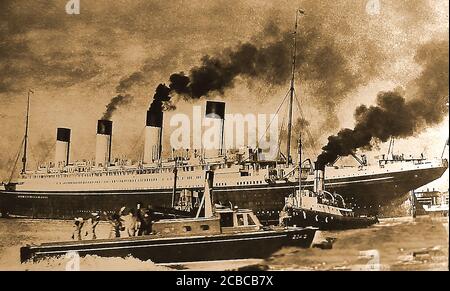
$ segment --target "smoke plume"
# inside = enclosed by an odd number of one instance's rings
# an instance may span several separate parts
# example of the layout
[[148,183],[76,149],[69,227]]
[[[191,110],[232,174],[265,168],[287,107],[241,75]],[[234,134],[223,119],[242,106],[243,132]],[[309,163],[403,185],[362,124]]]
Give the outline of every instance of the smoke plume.
[[116,92],[119,93],[124,93],[136,84],[142,84],[146,83],[144,75],[142,72],[135,72],[130,75],[120,80],[119,85],[116,86]]
[[110,101],[106,107],[106,111],[104,113],[102,117],[102,119],[106,120],[110,120],[112,116],[115,111],[119,106],[124,105],[130,103],[133,98],[133,96],[129,94],[118,94],[110,100]]
[[114,112],[122,105],[128,104],[132,101],[133,97],[132,95],[126,93],[130,88],[136,84],[140,84],[145,83],[145,78],[141,72],[136,72],[126,77],[121,79],[119,83],[116,87],[116,91],[117,95],[111,99],[109,103],[106,106],[106,110],[103,114],[102,119],[110,120]]
[[[262,33],[251,41],[226,49],[214,56],[206,55],[202,57],[199,65],[190,69],[188,73],[181,72],[171,74],[169,78],[169,85],[159,84],[156,90],[154,102],[150,107],[163,109],[161,100],[170,105],[171,96],[175,93],[187,100],[194,100],[214,94],[224,95],[226,90],[233,87],[237,79],[243,79],[247,81],[258,80],[271,85],[288,85],[291,73],[293,38],[292,32],[282,31],[277,25],[270,23]],[[379,52],[372,48],[365,51],[366,63],[349,62],[338,42],[334,40],[332,35],[318,24],[318,19],[310,18],[307,23],[298,30],[297,35],[296,73],[298,82],[308,88],[320,107],[331,114],[338,103],[342,100],[353,90],[368,80],[376,73]],[[372,62],[372,70],[364,70],[368,62]],[[352,58],[356,59],[359,54],[355,53]],[[361,44],[361,49],[365,46]],[[368,53],[371,57],[367,58]]]
[[347,156],[359,148],[371,149],[371,142],[375,139],[385,143],[391,137],[408,137],[420,132],[427,127],[440,123],[444,118],[446,111],[446,103],[448,99],[449,81],[448,68],[449,64],[448,57],[449,41],[428,42],[418,49],[415,56],[415,61],[423,67],[422,71],[419,77],[412,82],[414,97],[407,101],[400,93],[392,91],[378,93],[376,106],[369,107],[362,105],[357,108],[354,114],[356,122],[354,129],[342,129],[335,135],[328,137],[328,143],[322,148],[323,152],[318,157],[318,163],[322,167],[328,163],[334,162],[338,156]]

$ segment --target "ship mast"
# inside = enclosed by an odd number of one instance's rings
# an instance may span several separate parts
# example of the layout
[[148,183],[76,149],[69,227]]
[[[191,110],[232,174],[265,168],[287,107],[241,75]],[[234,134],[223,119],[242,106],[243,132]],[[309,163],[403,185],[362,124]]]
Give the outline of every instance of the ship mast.
[[297,196],[296,199],[297,206],[301,207],[301,199],[302,183],[301,179],[302,167],[302,145],[301,134],[298,141],[298,181],[299,189],[296,196]]
[[24,150],[22,160],[22,164],[23,164],[21,173],[24,174],[26,170],[27,152],[28,136],[29,118],[30,98],[30,93],[34,93],[35,92],[30,89],[28,90],[27,99],[27,104],[26,119],[26,123],[24,141]]
[[291,145],[292,123],[292,113],[293,101],[295,90],[294,86],[295,82],[296,57],[297,44],[296,39],[298,23],[298,17],[299,13],[304,14],[304,11],[300,9],[299,8],[296,12],[295,22],[295,26],[293,34],[294,41],[292,57],[292,75],[290,85],[290,91],[288,121],[288,131],[287,148],[286,153],[287,163],[288,167],[290,165],[292,160],[291,157],[290,151]]

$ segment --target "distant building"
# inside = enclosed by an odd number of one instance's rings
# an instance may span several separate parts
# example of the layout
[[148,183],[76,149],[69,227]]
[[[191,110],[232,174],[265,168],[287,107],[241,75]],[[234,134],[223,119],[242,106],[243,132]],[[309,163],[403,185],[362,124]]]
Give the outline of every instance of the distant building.
[[424,215],[428,214],[431,215],[444,216],[448,216],[449,208],[449,191],[443,192],[438,191],[433,188],[432,190],[428,189],[415,192],[416,204],[416,213],[419,215]]

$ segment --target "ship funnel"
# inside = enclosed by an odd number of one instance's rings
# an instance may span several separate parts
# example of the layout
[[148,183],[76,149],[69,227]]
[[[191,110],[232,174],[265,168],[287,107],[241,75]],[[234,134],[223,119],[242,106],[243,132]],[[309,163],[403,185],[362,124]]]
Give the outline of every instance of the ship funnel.
[[315,162],[314,165],[314,192],[317,193],[321,192],[325,190],[324,181],[325,166],[323,165],[321,165],[317,162]]
[[110,163],[111,159],[112,132],[112,121],[108,120],[98,120],[97,128],[96,145],[96,151],[95,160],[96,166],[106,166]]
[[66,166],[69,162],[70,141],[71,131],[69,128],[57,128],[57,134],[55,150],[55,166],[58,167],[62,167]]
[[162,151],[162,134],[163,116],[163,112],[159,112],[155,113],[156,112],[147,111],[146,122],[145,135],[144,150],[143,163],[150,163],[156,160],[160,159]]
[[207,101],[206,106],[205,118],[215,119],[219,121],[213,126],[217,127],[217,131],[220,135],[219,137],[218,144],[215,144],[211,146],[214,148],[219,149],[219,155],[223,155],[224,151],[224,133],[225,111],[225,102],[209,101]]

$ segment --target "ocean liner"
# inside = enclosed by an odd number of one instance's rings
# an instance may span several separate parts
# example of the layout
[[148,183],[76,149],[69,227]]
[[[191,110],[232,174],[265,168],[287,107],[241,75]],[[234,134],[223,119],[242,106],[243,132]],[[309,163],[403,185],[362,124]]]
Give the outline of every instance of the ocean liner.
[[[95,211],[115,211],[122,206],[133,206],[137,201],[166,209],[175,208],[184,211],[195,211],[196,203],[201,199],[202,183],[206,170],[214,168],[216,175],[214,186],[216,198],[220,202],[253,209],[260,219],[277,219],[279,210],[284,206],[284,198],[298,189],[298,166],[282,160],[264,160],[259,150],[252,149],[247,147],[235,152],[209,157],[202,152],[192,151],[189,156],[165,159],[161,158],[162,115],[156,119],[148,113],[147,117],[143,160],[133,165],[129,161],[111,160],[112,122],[108,120],[98,120],[95,161],[71,162],[69,154],[70,148],[70,129],[58,127],[55,151],[55,160],[31,171],[26,169],[26,141],[22,165],[22,170],[17,180],[4,182],[0,194],[0,212],[4,215],[37,218],[70,218]],[[357,167],[341,167],[328,165],[326,169],[325,185],[331,192],[336,191],[355,206],[355,211],[377,214],[387,205],[397,198],[405,196],[408,191],[418,188],[440,177],[448,167],[447,160],[429,160],[422,157],[417,159],[394,156],[379,160],[376,165],[369,165],[364,161]],[[304,161],[301,173],[303,189],[313,189],[314,180],[313,167],[308,167],[308,162]],[[216,112],[223,119],[225,108],[225,103],[209,101],[206,113]]]
[[[217,202],[253,209],[262,221],[277,220],[279,211],[283,208],[286,197],[298,190],[298,177],[301,177],[304,189],[313,190],[314,178],[312,163],[304,160],[300,175],[290,155],[295,74],[295,32],[294,34],[293,67],[290,85],[287,148],[283,159],[266,160],[260,150],[246,147],[232,153],[223,150],[223,125],[221,130],[222,146],[216,155],[205,155],[204,151],[191,150],[189,155],[162,159],[163,113],[157,114],[147,110],[143,155],[143,159],[135,164],[124,160],[113,160],[111,151],[113,124],[111,120],[98,120],[97,128],[95,161],[74,162],[70,160],[71,129],[58,127],[55,151],[55,160],[31,171],[26,168],[27,154],[29,105],[30,91],[28,96],[27,119],[23,147],[22,170],[18,179],[5,181],[0,192],[0,211],[3,216],[42,218],[71,218],[95,211],[115,211],[122,206],[134,206],[137,201],[165,210],[176,209],[184,213],[194,213],[202,196],[202,181],[207,170],[214,169],[216,178],[214,184]],[[335,165],[328,165],[326,170],[325,185],[330,192],[336,191],[355,207],[355,212],[379,214],[394,201],[406,197],[406,193],[439,178],[448,167],[447,159],[430,160],[423,158],[407,158],[390,154],[373,165],[355,156],[360,163],[358,167],[339,167]],[[224,124],[225,102],[206,101],[206,118],[217,118]]]

